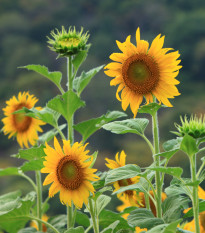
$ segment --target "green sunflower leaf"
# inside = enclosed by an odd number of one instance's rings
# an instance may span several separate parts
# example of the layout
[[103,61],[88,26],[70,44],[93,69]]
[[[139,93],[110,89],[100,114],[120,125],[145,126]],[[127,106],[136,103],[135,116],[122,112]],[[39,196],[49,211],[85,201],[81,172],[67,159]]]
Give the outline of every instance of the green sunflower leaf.
[[180,218],[181,214],[182,211],[186,208],[187,208],[189,200],[187,197],[185,197],[174,195],[169,197],[169,196],[163,201],[162,206],[163,215],[163,219],[165,223],[170,223],[175,221]]
[[[53,137],[57,135],[59,133],[58,130],[54,129],[53,129],[49,131],[48,130],[45,134],[44,132],[40,137],[39,135],[38,142],[41,144],[45,144],[45,142],[48,142],[53,139]],[[62,125],[57,127],[62,131],[66,126],[66,124],[64,124]]]
[[14,155],[11,156],[14,157],[23,159],[32,161],[35,160],[41,159],[41,158],[46,156],[46,155],[44,151],[45,146],[43,145],[38,146],[40,147],[34,147],[27,149],[20,149],[18,154]]
[[99,224],[102,229],[104,229],[114,222],[118,220],[119,220],[119,222],[117,226],[115,228],[113,232],[115,233],[116,232],[123,229],[129,230],[127,229],[133,230],[130,232],[134,232],[134,228],[130,227],[127,222],[124,218],[122,218],[120,213],[116,213],[112,211],[103,209],[99,216]]
[[86,228],[90,226],[90,221],[88,216],[80,211],[77,211],[76,216],[76,223],[79,225],[86,227]]
[[107,174],[107,176],[105,180],[105,185],[113,182],[117,181],[134,177],[139,175],[141,171],[140,169],[141,168],[136,165],[128,164],[129,165],[125,165],[125,166],[110,170]]
[[174,176],[178,178],[180,178],[183,172],[183,169],[179,167],[148,167],[150,168],[146,168],[153,171],[157,171],[168,174],[172,176]]
[[122,187],[116,191],[111,194],[114,195],[119,193],[124,192],[128,190],[136,190],[141,192],[145,192],[145,188],[139,183],[137,183],[135,184],[129,185]]
[[121,221],[117,220],[104,229],[102,229],[104,230],[100,232],[102,233],[112,233],[116,227],[119,223]]
[[185,152],[188,156],[192,156],[199,151],[197,144],[196,139],[195,140],[192,136],[186,135],[183,138],[183,139],[181,143],[180,149]]
[[171,159],[171,158],[175,153],[179,151],[179,149],[174,149],[176,150],[172,150],[160,153],[155,155],[157,157],[161,156],[162,157],[169,159],[167,160]]
[[131,212],[127,219],[128,220],[128,224],[134,227],[139,226],[137,227],[143,228],[147,228],[148,230],[154,227],[155,226],[162,224],[164,224],[164,221],[162,219],[158,218],[155,217],[151,211],[143,208],[139,208]]
[[9,168],[1,169],[0,170],[0,176],[4,176],[19,175],[20,174],[20,170],[16,167],[7,167]]
[[49,72],[47,67],[41,65],[37,65],[31,64],[33,65],[22,66],[24,67],[18,67],[20,68],[24,68],[29,70],[34,71],[49,79],[51,81],[52,81],[60,90],[61,86],[62,73],[58,71],[53,72]]
[[80,99],[77,95],[77,94],[70,90],[68,91],[62,95],[59,95],[54,98],[47,103],[47,107],[63,115],[64,118],[69,122],[71,119],[76,110],[80,108],[85,106],[85,103],[82,101]]
[[72,61],[72,63],[74,67],[75,72],[75,74],[81,65],[85,60],[87,56],[87,50],[82,50],[84,51],[81,51],[76,55]]
[[[203,200],[204,201],[200,201],[199,204],[199,213],[203,212],[204,210],[205,212],[205,201]],[[185,218],[193,217],[193,208],[192,208],[182,217]]]
[[39,171],[44,167],[43,163],[44,159],[40,159],[36,160],[30,161],[24,163],[20,168],[23,172],[34,171]]
[[133,134],[143,135],[146,128],[149,122],[149,120],[144,118],[137,118],[135,119],[131,119],[120,121],[115,121],[104,125],[103,127],[104,129],[112,132],[113,133],[118,134],[135,133]]
[[60,116],[61,115],[57,112],[47,107],[43,108],[42,110],[38,110],[35,108],[28,109],[28,108],[23,107],[22,109],[15,112],[15,114],[18,113],[24,113],[28,116],[33,117],[33,118],[42,120],[42,121],[51,125],[54,127],[57,127],[58,123],[57,123]]
[[[49,218],[48,221],[50,224],[60,231],[62,231],[62,230],[65,226],[67,223],[67,216],[62,214],[60,215],[58,215],[54,217]],[[53,232],[52,230],[51,232]]]
[[81,94],[85,87],[89,84],[91,80],[104,66],[105,65],[94,68],[87,72],[85,72],[83,71],[80,76],[80,77],[75,78],[74,81],[73,85],[75,90],[77,91],[78,96]]
[[43,233],[38,231],[34,228],[32,227],[27,227],[23,229],[22,228],[19,232],[18,230],[18,233]]
[[173,150],[180,149],[180,145],[182,140],[182,138],[176,138],[178,139],[174,139],[166,141],[163,145],[163,147],[165,151],[169,151]]
[[101,212],[108,204],[111,200],[111,197],[110,197],[106,195],[101,194],[97,199],[96,202],[96,213],[98,217]]
[[151,115],[154,115],[161,107],[165,107],[167,106],[163,106],[156,103],[149,103],[151,104],[141,106],[138,111],[140,113],[147,113]]
[[8,195],[6,198],[5,195],[0,197],[0,227],[9,233],[16,233],[26,225],[26,224],[30,219],[30,210],[32,206],[34,203],[36,195],[34,191],[28,194],[23,198],[21,200],[19,196],[16,198],[14,194],[13,199],[8,200]]
[[85,232],[83,227],[81,226],[80,226],[76,228],[71,228],[65,231],[64,233],[84,233]]
[[[148,231],[146,232],[149,233],[174,233],[178,232],[177,230],[177,226],[182,220],[180,219],[176,221],[169,224],[162,224],[155,227]],[[185,233],[187,231],[183,232]]]
[[102,125],[106,125],[105,124],[118,118],[125,117],[126,115],[125,113],[118,111],[113,111],[109,112],[109,110],[106,114],[101,116],[97,118],[91,119],[87,121],[82,122],[74,126],[74,129],[79,132],[82,136],[83,138],[83,142],[84,142],[93,134],[98,130],[104,126]]

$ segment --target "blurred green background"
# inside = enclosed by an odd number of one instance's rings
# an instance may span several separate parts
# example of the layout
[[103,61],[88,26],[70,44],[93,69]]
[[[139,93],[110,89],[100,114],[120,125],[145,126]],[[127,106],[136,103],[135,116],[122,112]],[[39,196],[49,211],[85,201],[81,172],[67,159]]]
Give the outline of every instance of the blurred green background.
[[[180,83],[178,87],[181,95],[172,100],[173,108],[159,110],[161,143],[176,136],[169,132],[175,129],[174,122],[179,122],[179,115],[201,114],[205,114],[205,84],[204,79],[205,51],[205,0],[199,0],[128,0],[124,1],[114,0],[57,0],[0,0],[0,77],[1,81],[0,90],[0,101],[1,109],[5,106],[5,101],[20,91],[28,91],[39,98],[38,105],[44,106],[48,100],[59,93],[53,84],[39,75],[16,67],[30,64],[39,64],[47,66],[50,71],[61,70],[65,78],[66,62],[63,58],[56,60],[56,54],[48,49],[46,38],[54,28],[60,29],[63,24],[67,28],[74,24],[79,31],[82,25],[85,31],[89,31],[91,35],[89,41],[92,45],[89,52],[88,57],[78,74],[80,74],[82,69],[86,71],[94,67],[109,63],[109,54],[119,51],[114,40],[123,42],[128,35],[132,35],[132,40],[135,44],[135,33],[138,26],[140,27],[142,38],[150,42],[160,33],[165,36],[165,47],[170,47],[180,51],[183,66],[178,77]],[[99,155],[95,166],[101,170],[105,170],[104,157],[113,158],[118,151],[126,150],[128,163],[135,163],[143,167],[148,166],[152,161],[151,154],[144,141],[137,136],[129,134],[125,135],[114,135],[103,130],[101,130],[89,139],[89,149],[93,152],[98,149]],[[110,78],[101,71],[93,80],[82,95],[82,99],[86,101],[87,106],[76,113],[75,123],[105,114],[107,110],[121,110],[121,103],[117,101],[115,97],[116,87],[109,87]],[[0,139],[0,168],[19,165],[23,162],[9,157],[17,152],[19,147],[15,141],[9,140],[1,132]],[[0,194],[20,188],[26,193],[31,188],[27,182],[17,177],[0,178]],[[189,176],[188,160],[184,154],[178,152],[170,162],[170,166],[180,166],[184,168],[184,176]],[[146,129],[147,136],[151,139],[151,126]],[[76,133],[76,140],[80,140],[81,136]],[[128,108],[127,114],[132,118],[131,112]],[[170,177],[166,177],[166,186],[170,180]],[[136,117],[145,117],[140,114]],[[1,118],[4,116],[1,110]]]

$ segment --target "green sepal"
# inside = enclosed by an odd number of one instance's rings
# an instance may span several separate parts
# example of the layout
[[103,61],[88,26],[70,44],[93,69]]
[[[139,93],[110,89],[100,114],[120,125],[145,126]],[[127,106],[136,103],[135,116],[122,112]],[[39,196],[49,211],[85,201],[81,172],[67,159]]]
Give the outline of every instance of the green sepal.
[[145,118],[137,118],[135,119],[131,119],[120,121],[115,121],[104,125],[103,127],[104,129],[112,132],[113,133],[118,134],[135,133],[133,134],[143,135],[146,128],[149,122],[149,120]]
[[83,138],[83,142],[84,142],[93,134],[98,130],[103,127],[103,125],[118,118],[125,117],[126,115],[125,113],[118,111],[108,111],[106,114],[101,116],[97,118],[91,119],[87,121],[82,122],[74,126],[74,129],[79,132],[82,136]]
[[136,165],[128,164],[129,165],[125,165],[125,166],[110,170],[107,174],[107,176],[105,180],[105,185],[112,183],[116,181],[131,178],[137,176],[141,172],[140,167]]
[[53,72],[49,72],[47,67],[41,65],[37,65],[31,64],[33,65],[22,66],[24,67],[18,67],[20,68],[24,68],[29,70],[34,71],[49,79],[51,81],[60,89],[61,89],[61,85],[62,73],[58,71]]
[[98,67],[97,67],[90,70],[91,71],[85,72],[83,71],[80,76],[80,77],[75,78],[73,82],[73,86],[76,91],[79,97],[80,95],[84,89],[90,82],[93,77],[105,66],[103,65]]
[[48,107],[59,113],[69,122],[71,119],[76,110],[80,108],[85,106],[85,103],[82,101],[80,99],[77,95],[77,94],[70,90],[68,91],[62,95],[59,95],[54,98],[47,103],[47,107]]
[[148,230],[154,227],[155,226],[162,224],[164,224],[164,221],[162,219],[158,218],[155,217],[151,211],[144,208],[140,208],[131,212],[127,219],[128,220],[128,224],[134,227],[139,226],[137,227],[143,228],[147,228]]

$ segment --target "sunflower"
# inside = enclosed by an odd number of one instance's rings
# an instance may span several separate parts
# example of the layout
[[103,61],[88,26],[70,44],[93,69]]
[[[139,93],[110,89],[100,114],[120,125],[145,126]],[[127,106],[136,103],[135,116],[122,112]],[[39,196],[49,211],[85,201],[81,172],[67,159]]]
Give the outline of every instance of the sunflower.
[[[129,202],[129,200],[127,200],[124,198],[123,197],[119,198],[122,202],[123,204],[117,207],[117,210],[121,212],[122,211],[126,208],[128,207],[135,206],[141,208],[146,208],[145,197],[143,192],[139,192],[137,195],[137,199],[140,201],[135,203],[134,204]],[[152,200],[150,199],[152,198],[149,198],[150,208],[153,214],[156,216],[156,208]],[[162,193],[162,198],[161,196],[162,203],[166,198],[167,196],[166,195],[163,191]],[[154,197],[153,191],[152,190],[150,191],[149,192],[152,197]],[[125,215],[128,216],[128,215],[129,214]],[[139,204],[140,202],[140,206]]]
[[60,57],[66,57],[78,54],[79,52],[88,50],[89,46],[87,43],[89,36],[88,32],[84,33],[83,34],[83,29],[82,27],[80,32],[76,31],[75,27],[69,27],[69,29],[67,31],[62,25],[62,29],[60,32],[58,29],[51,31],[51,34],[52,38],[49,38],[48,36],[48,43],[52,46],[49,46],[49,48],[59,54]]
[[[6,117],[1,120],[4,124],[3,131],[5,135],[9,134],[8,138],[11,138],[12,136],[16,136],[17,141],[22,148],[25,144],[25,147],[28,148],[28,141],[31,145],[35,145],[37,138],[38,140],[38,135],[37,131],[42,132],[40,125],[44,125],[45,123],[40,120],[27,116],[23,113],[13,114],[15,111],[20,110],[24,107],[29,108],[27,109],[33,108],[36,103],[39,100],[33,95],[31,95],[27,92],[22,92],[24,93],[19,92],[18,97],[13,96],[10,100],[6,101],[7,107],[3,108],[4,114]],[[36,109],[41,109],[38,107],[36,107]]]
[[[159,102],[164,104],[169,107],[173,107],[172,106],[168,99],[180,95],[175,85],[179,84],[179,81],[175,79],[178,74],[179,70],[182,66],[179,66],[180,60],[176,60],[180,56],[178,51],[170,52],[171,48],[162,48],[164,43],[164,36],[158,35],[153,41],[150,47],[148,42],[140,39],[140,29],[138,28],[136,32],[136,39],[137,47],[130,42],[131,36],[127,37],[125,42],[116,41],[117,44],[122,53],[115,53],[111,54],[110,59],[114,61],[108,64],[105,68],[105,74],[113,78],[110,83],[111,86],[115,86],[119,84],[116,94],[117,99],[122,102],[122,107],[125,112],[129,104],[135,117],[142,102],[145,96],[147,103],[153,102],[153,95],[157,98]],[[121,97],[118,95],[121,90]]]
[[[34,221],[31,221],[30,226],[36,229],[36,230],[40,230],[38,228],[38,223],[37,225],[36,221],[32,220]],[[42,217],[42,220],[46,222],[48,221],[48,217],[45,213]],[[45,224],[42,224],[42,232],[47,232],[47,228]]]
[[[107,158],[105,159],[107,162],[106,166],[111,169],[113,169],[125,166],[126,155],[124,151],[123,150],[120,154],[120,159],[119,157],[119,153],[117,153],[115,157],[116,161],[112,160]],[[125,179],[114,182],[114,184],[113,184],[115,189],[114,192],[118,190],[122,187],[134,184],[139,182],[140,177],[138,176],[135,177],[126,179]],[[140,204],[140,200],[138,197],[136,193],[136,191],[131,190],[127,190],[121,193],[117,194],[118,199],[119,198],[123,196],[124,198],[129,200],[132,204],[139,202]]]
[[88,155],[89,150],[85,150],[86,145],[76,142],[71,147],[70,141],[63,140],[63,151],[57,139],[54,137],[54,148],[50,147],[46,142],[46,147],[44,150],[46,155],[44,163],[45,167],[41,169],[41,173],[49,173],[45,179],[43,185],[52,184],[49,190],[49,197],[53,197],[56,193],[60,191],[60,199],[61,203],[67,205],[71,206],[72,201],[77,208],[82,208],[83,203],[87,204],[90,192],[94,193],[94,188],[90,181],[94,181],[100,178],[93,173],[97,171],[97,169],[88,168],[92,162],[92,157]]

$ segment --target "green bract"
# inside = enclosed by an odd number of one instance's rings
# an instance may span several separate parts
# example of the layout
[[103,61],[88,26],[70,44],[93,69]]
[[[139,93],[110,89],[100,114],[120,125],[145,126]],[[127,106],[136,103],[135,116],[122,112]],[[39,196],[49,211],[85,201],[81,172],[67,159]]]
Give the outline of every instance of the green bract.
[[58,29],[51,31],[51,35],[53,38],[46,37],[48,38],[48,43],[52,46],[49,46],[49,48],[59,54],[59,57],[66,57],[78,54],[81,51],[87,50],[88,49],[88,45],[86,44],[88,40],[89,36],[88,32],[84,33],[83,34],[83,29],[82,27],[80,32],[77,32],[75,28],[76,27],[69,27],[69,29],[67,31],[62,25],[62,29],[60,32]]
[[180,118],[181,122],[181,125],[177,124],[175,124],[176,128],[177,128],[178,132],[172,132],[179,136],[183,136],[182,137],[187,134],[197,139],[205,136],[205,116],[202,117],[202,114],[200,117],[194,116],[192,115],[188,121],[187,116],[184,117],[184,120],[181,116]]

